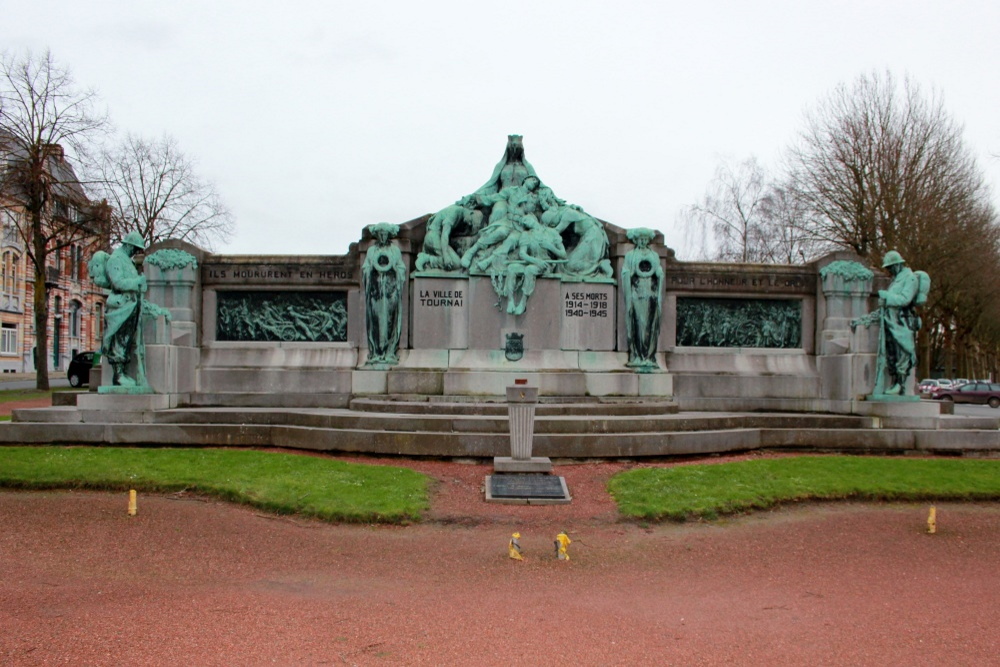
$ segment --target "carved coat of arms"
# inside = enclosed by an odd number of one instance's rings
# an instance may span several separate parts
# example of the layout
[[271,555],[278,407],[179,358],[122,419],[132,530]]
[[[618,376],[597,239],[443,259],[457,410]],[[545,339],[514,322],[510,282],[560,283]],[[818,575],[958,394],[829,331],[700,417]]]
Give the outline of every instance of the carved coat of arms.
[[523,356],[524,350],[523,339],[525,334],[513,333],[506,334],[505,355],[506,359],[510,361],[519,361]]

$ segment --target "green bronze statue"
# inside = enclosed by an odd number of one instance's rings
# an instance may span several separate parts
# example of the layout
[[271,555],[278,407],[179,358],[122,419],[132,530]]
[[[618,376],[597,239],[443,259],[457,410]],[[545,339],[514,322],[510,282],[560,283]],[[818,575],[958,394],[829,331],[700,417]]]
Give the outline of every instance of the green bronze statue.
[[488,195],[495,194],[508,187],[522,185],[528,176],[536,176],[535,170],[529,162],[524,158],[523,135],[508,135],[507,145],[503,157],[495,167],[489,181],[476,191],[476,194]]
[[378,223],[368,228],[376,243],[367,250],[362,267],[362,287],[365,301],[368,356],[365,367],[383,368],[397,364],[399,360],[398,351],[402,327],[402,300],[406,282],[406,269],[400,250],[390,242],[399,232],[399,226],[387,223]]
[[[561,272],[564,280],[592,281],[596,279],[611,279],[613,272],[609,256],[609,241],[602,224],[596,219],[586,213],[580,207],[556,204],[545,211],[542,216],[542,222],[552,227],[561,234],[568,229],[574,234],[576,242],[569,254]],[[552,199],[543,199],[543,206]]]
[[655,358],[660,330],[663,286],[663,272],[658,254],[648,247],[656,235],[655,229],[637,228],[627,231],[627,238],[635,244],[635,248],[625,254],[621,272],[621,285],[624,298],[626,333],[628,352],[627,366],[633,368],[638,372],[653,372],[659,368]]
[[[535,278],[545,276],[569,282],[613,282],[608,239],[604,224],[575,205],[569,205],[541,183],[534,168],[524,157],[523,139],[520,135],[509,135],[503,159],[496,165],[489,180],[479,189],[429,218],[422,248],[416,260],[416,271],[489,275],[499,297],[498,306],[513,314],[523,313],[526,299],[533,289]],[[551,230],[561,240],[556,245]],[[550,230],[532,234],[528,233],[543,228]]]
[[132,356],[141,319],[141,297],[147,288],[146,279],[138,273],[132,258],[136,254],[145,250],[144,240],[138,232],[133,231],[127,235],[120,246],[113,251],[105,266],[107,278],[112,293],[107,300],[106,315],[106,325],[102,350],[112,369],[112,384],[118,386],[134,386],[137,382],[125,374],[125,368]]
[[910,270],[898,251],[892,250],[884,255],[883,266],[893,278],[888,288],[879,292],[879,307],[868,315],[851,322],[852,331],[858,324],[868,326],[876,322],[880,324],[879,347],[874,395],[895,396],[907,395],[908,379],[917,361],[915,334],[921,328],[922,322],[915,309],[926,302],[930,287],[930,278],[926,272]]
[[534,291],[536,279],[540,276],[552,273],[561,261],[565,259],[566,253],[559,235],[555,230],[536,223],[535,225],[519,234],[518,251],[517,259],[507,263],[506,270],[502,275],[502,283],[494,277],[494,286],[499,296],[508,300],[506,313],[520,315],[526,311],[527,300]]
[[476,199],[482,206],[492,206],[489,225],[480,233],[475,242],[466,252],[461,259],[461,267],[481,272],[488,272],[492,275],[505,270],[511,255],[517,253],[522,232],[538,226],[539,222],[536,215],[539,205],[537,192],[540,182],[536,176],[528,176],[521,185],[511,185],[493,195],[475,194]]
[[451,234],[456,228],[463,227],[467,233],[478,234],[483,225],[483,213],[475,208],[476,203],[474,197],[467,197],[431,216],[427,223],[422,252],[419,253],[415,264],[417,271],[437,270],[450,272],[462,269],[461,258],[451,244]]
[[146,383],[144,357],[145,351],[141,329],[143,320],[163,316],[170,320],[170,312],[144,299],[143,294],[148,290],[145,276],[140,275],[133,260],[134,255],[145,251],[145,240],[136,230],[127,234],[121,245],[109,255],[102,251],[97,252],[88,264],[88,272],[92,281],[99,286],[111,291],[105,310],[105,329],[102,344],[102,354],[112,368],[112,386],[130,393],[141,393],[151,391]]

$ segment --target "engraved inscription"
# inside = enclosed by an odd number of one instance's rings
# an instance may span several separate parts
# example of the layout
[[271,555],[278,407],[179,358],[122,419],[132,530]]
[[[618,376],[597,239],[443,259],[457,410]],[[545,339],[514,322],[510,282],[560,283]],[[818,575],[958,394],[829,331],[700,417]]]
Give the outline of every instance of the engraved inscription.
[[562,484],[562,478],[555,476],[506,474],[490,476],[490,489],[492,497],[521,498],[563,498],[565,495]]
[[418,300],[419,306],[430,307],[460,307],[464,305],[464,290],[419,290]]
[[595,290],[582,292],[565,292],[564,303],[564,316],[568,318],[582,317],[595,318],[608,318],[608,305],[611,301],[611,297],[608,291]]

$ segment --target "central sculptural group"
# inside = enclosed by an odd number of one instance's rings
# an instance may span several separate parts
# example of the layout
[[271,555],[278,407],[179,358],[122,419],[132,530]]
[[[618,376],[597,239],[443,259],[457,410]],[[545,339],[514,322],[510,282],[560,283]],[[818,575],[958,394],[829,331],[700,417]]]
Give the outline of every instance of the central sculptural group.
[[581,208],[556,197],[552,190],[544,186],[525,156],[521,135],[510,135],[504,156],[485,185],[430,217],[427,223],[423,249],[416,259],[416,270],[426,275],[489,275],[506,313],[523,315],[537,278],[545,276],[580,282],[614,282],[609,253],[609,241],[602,223]]

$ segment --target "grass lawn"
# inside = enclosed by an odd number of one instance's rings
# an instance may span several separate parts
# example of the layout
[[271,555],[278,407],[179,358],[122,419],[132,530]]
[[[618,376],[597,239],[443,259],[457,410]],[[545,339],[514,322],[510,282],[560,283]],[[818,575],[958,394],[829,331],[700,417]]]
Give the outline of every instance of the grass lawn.
[[641,468],[619,473],[609,481],[608,487],[623,516],[645,520],[699,518],[715,518],[719,515],[768,508],[784,502],[808,500],[857,499],[889,500],[1000,500],[1000,460],[948,459],[925,459],[837,456],[801,456],[705,465],[688,465],[665,468]]
[[57,387],[44,392],[33,388],[29,389],[16,389],[0,390],[0,404],[12,402],[49,398],[53,392],[80,391],[79,389],[75,389],[68,387]]
[[24,489],[77,488],[101,490],[135,490],[153,492],[186,490],[250,505],[276,513],[295,513],[333,521],[402,523],[418,520],[428,505],[427,492],[429,478],[419,472],[397,467],[356,464],[316,457],[246,450],[117,448],[113,447],[0,447],[0,487]]

